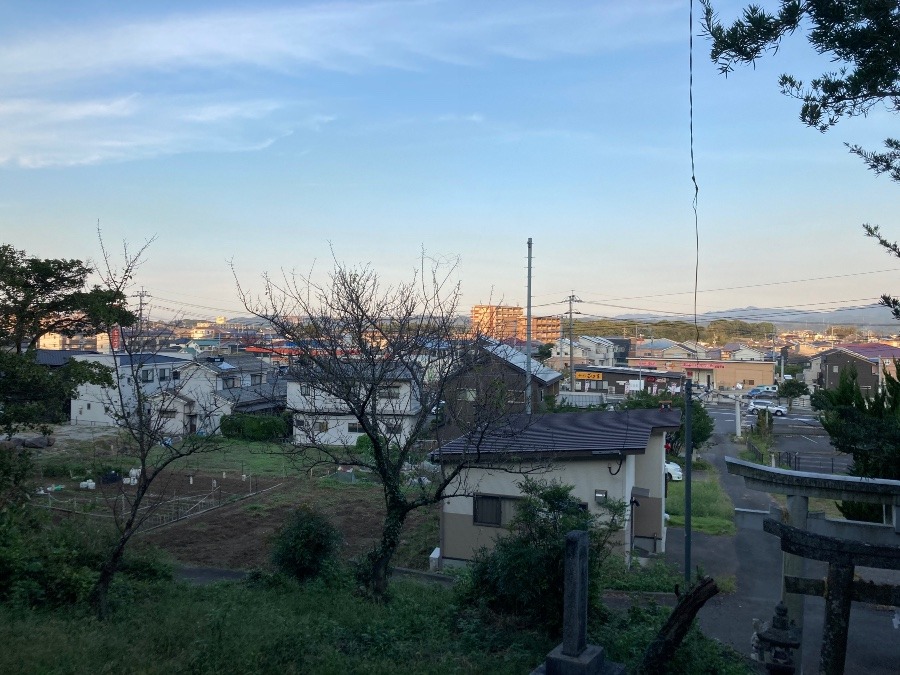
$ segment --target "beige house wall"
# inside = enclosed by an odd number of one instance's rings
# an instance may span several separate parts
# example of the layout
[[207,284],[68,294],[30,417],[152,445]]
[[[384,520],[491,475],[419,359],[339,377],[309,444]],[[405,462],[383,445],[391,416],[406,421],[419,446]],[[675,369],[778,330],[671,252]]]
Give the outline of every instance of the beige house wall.
[[[634,533],[636,537],[656,540],[654,547],[659,552],[665,551],[664,495],[665,487],[664,470],[664,432],[655,432],[651,437],[644,455],[626,455],[620,468],[618,460],[604,458],[557,461],[544,470],[531,474],[534,479],[557,480],[573,486],[572,495],[588,505],[589,512],[604,517],[605,511],[595,502],[595,490],[605,490],[609,499],[630,502],[633,486],[649,490],[649,498],[644,499],[639,507],[627,510],[625,526],[619,542],[627,543],[632,532],[630,517],[634,512]],[[473,467],[464,478],[465,483],[455,485],[456,490],[463,494],[443,500],[441,516],[441,555],[443,559],[467,561],[471,559],[475,551],[482,547],[491,548],[497,538],[507,533],[507,528],[474,524],[474,494],[516,498],[522,496],[517,484],[525,478],[521,474]],[[516,469],[536,469],[540,467],[527,466]]]

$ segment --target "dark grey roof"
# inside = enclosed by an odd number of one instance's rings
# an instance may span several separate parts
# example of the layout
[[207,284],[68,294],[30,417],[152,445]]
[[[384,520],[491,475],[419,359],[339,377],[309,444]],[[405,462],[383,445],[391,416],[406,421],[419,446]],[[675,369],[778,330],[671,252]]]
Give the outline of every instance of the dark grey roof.
[[217,395],[230,401],[234,404],[235,411],[250,412],[276,408],[284,408],[286,404],[287,383],[285,379],[281,379],[276,382],[240,388],[226,389],[216,392]]
[[550,455],[589,456],[595,454],[639,453],[644,451],[653,430],[676,430],[681,424],[681,410],[635,409],[623,411],[599,411],[547,414],[530,418],[524,415],[513,417],[480,440],[479,447],[475,447],[475,435],[466,435],[447,443],[432,454],[434,458],[454,461],[463,453],[470,454],[475,451],[492,455],[502,454],[546,456]]
[[40,365],[51,367],[61,367],[70,360],[72,356],[88,354],[99,354],[95,351],[85,350],[63,350],[35,349],[35,362]]

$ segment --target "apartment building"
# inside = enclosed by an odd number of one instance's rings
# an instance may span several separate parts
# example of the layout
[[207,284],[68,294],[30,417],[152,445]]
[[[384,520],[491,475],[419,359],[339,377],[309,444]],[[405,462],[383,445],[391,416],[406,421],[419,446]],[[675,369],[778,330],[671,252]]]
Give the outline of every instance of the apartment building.
[[[471,324],[473,332],[488,337],[499,340],[514,338],[521,340],[526,340],[528,322],[524,308],[517,306],[491,305],[474,305],[471,310]],[[561,324],[560,316],[531,316],[531,336],[534,344],[555,343],[560,338]]]

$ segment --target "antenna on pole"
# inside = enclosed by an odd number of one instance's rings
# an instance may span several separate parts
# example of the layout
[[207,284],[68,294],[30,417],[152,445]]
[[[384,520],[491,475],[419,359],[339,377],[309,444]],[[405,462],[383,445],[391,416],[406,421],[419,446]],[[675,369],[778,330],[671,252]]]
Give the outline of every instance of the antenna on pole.
[[526,375],[525,398],[525,411],[527,415],[532,415],[532,301],[532,238],[529,237],[527,241],[527,292],[526,315]]

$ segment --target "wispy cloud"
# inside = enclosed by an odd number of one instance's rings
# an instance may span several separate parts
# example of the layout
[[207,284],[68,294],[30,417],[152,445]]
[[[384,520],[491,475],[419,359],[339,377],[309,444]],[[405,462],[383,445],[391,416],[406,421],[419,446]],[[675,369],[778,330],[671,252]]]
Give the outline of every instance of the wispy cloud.
[[[66,102],[50,102],[28,99],[0,102],[0,165],[12,165],[27,168],[86,165],[112,161],[119,161],[201,150],[223,152],[260,150],[292,131],[290,125],[273,121],[266,125],[246,124],[247,120],[274,108],[271,103],[264,101],[214,106],[200,105],[180,97],[145,97],[136,95],[121,99]],[[314,127],[318,122],[312,118],[295,122],[295,126]]]
[[[0,93],[0,138],[0,163],[28,167],[93,163],[199,150],[228,151],[265,147],[275,139],[296,131],[320,132],[336,119],[332,110],[313,110],[298,100],[296,83],[311,73],[334,72],[357,74],[386,69],[423,70],[439,63],[478,68],[495,59],[542,59],[619,49],[631,44],[672,40],[671,24],[682,4],[659,0],[638,3],[604,2],[494,2],[481,6],[438,0],[351,2],[168,14],[159,17],[122,20],[97,19],[37,33],[17,34],[14,27],[5,26],[0,53]],[[439,121],[479,124],[485,121],[481,113],[445,115]],[[273,81],[290,82],[294,87],[280,87]],[[310,99],[320,95],[311,84]]]

